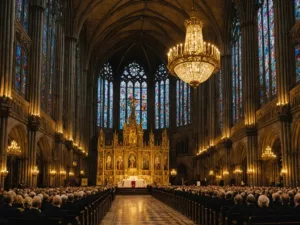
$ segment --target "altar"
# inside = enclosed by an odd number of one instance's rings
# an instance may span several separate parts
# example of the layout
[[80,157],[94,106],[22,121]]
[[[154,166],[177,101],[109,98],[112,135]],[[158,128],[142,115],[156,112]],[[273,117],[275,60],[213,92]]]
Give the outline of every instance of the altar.
[[147,184],[144,179],[140,179],[136,176],[131,176],[127,179],[123,179],[122,183],[118,185],[118,187],[129,188],[131,188],[133,186],[133,182],[135,182],[135,187],[138,188],[143,188],[147,186]]

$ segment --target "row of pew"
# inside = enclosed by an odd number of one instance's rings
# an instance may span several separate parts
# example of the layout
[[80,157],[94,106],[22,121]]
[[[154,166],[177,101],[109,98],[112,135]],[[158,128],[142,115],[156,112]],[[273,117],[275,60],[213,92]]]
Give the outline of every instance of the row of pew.
[[234,215],[234,219],[229,222],[228,218],[227,213],[230,207],[226,206],[221,207],[220,211],[218,212],[206,206],[201,204],[195,200],[184,196],[180,196],[173,193],[168,192],[162,189],[152,189],[152,196],[189,218],[196,224],[203,225],[266,225],[275,225],[279,224],[290,225],[300,225],[300,216],[269,216],[259,217],[255,216],[246,218],[240,215]]
[[[109,210],[113,201],[115,197],[115,193],[111,190],[107,190],[102,194],[94,201],[88,205],[81,211],[78,217],[78,212],[70,210],[61,210],[64,217],[62,218],[48,218],[43,225],[72,225],[76,224],[85,225],[99,225],[101,221]],[[8,222],[0,222],[0,225],[19,225],[23,224],[38,225],[38,222],[22,218],[8,218]]]

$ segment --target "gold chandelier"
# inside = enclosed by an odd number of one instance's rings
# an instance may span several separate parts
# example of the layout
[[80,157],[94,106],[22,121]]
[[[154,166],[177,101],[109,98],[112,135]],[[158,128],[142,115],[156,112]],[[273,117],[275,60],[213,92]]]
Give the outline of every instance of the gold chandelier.
[[21,154],[21,149],[17,142],[14,139],[8,147],[7,150],[7,154],[10,156],[20,156]]
[[275,160],[277,156],[273,153],[271,147],[269,146],[267,146],[265,150],[262,154],[262,160],[267,160],[265,161],[270,160]]
[[193,87],[197,87],[201,83],[207,80],[213,73],[217,72],[220,68],[220,53],[217,47],[212,44],[203,41],[203,33],[202,35],[203,22],[199,18],[197,11],[193,8],[190,14],[190,19],[185,20],[186,34],[185,43],[183,44],[181,43],[174,47],[169,50],[168,55],[168,68],[171,74],[179,77],[179,78]]

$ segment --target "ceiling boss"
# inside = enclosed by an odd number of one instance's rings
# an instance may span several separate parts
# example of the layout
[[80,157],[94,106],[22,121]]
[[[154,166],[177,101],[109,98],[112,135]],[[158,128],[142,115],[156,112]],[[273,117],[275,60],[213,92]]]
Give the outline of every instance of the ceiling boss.
[[168,55],[168,68],[171,74],[179,77],[179,78],[193,87],[197,87],[201,83],[207,80],[212,74],[217,72],[220,68],[220,52],[217,47],[209,43],[203,41],[203,35],[202,33],[203,23],[200,19],[197,11],[194,5],[190,14],[190,18],[185,21],[186,33],[185,43],[183,45],[182,43],[178,44],[169,50]]

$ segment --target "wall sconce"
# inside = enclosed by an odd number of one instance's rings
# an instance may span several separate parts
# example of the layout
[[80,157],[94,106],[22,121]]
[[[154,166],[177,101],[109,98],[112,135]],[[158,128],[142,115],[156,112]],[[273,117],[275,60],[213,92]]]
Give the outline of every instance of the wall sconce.
[[75,168],[77,165],[77,161],[73,161],[73,163],[72,163]]
[[2,177],[6,177],[8,175],[9,171],[6,169],[4,169],[0,171]]
[[172,169],[170,173],[172,177],[175,177],[177,174],[177,170],[176,169]]
[[282,169],[280,172],[281,175],[284,176],[287,174],[287,170],[286,169]]
[[209,176],[213,176],[214,175],[214,171],[212,170],[209,171]]
[[62,170],[60,172],[61,177],[62,176],[66,176],[66,171]]
[[34,170],[33,168],[32,173],[33,176],[37,176],[39,174],[39,170],[38,170],[37,166],[34,166]]
[[247,172],[248,175],[253,175],[254,171],[253,169],[248,169]]
[[84,170],[80,170],[80,175],[84,175]]
[[72,177],[74,176],[74,173],[73,172],[69,172],[69,176]]
[[235,174],[240,175],[243,171],[239,169],[236,169],[232,172]]
[[225,176],[229,175],[229,173],[226,169],[223,173],[223,176]]
[[216,179],[218,179],[218,180],[222,179],[222,176],[220,175],[216,175]]
[[51,176],[55,176],[57,172],[55,171],[57,170],[51,170],[50,173]]

